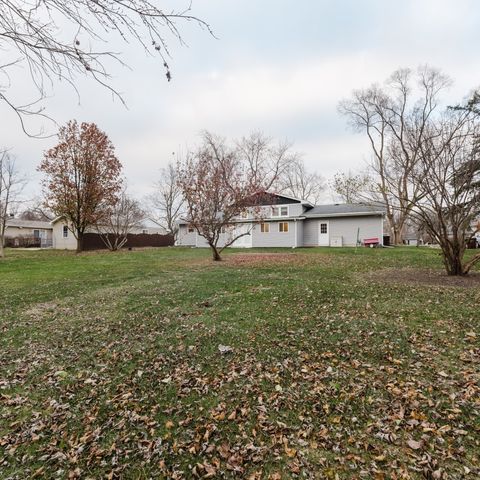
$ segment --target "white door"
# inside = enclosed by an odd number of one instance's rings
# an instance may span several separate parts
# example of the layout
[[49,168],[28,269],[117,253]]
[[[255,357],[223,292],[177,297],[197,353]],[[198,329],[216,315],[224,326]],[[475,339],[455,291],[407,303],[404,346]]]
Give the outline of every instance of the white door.
[[319,232],[318,234],[319,238],[318,245],[321,246],[329,246],[330,244],[329,222],[327,221],[320,221],[319,226]]
[[233,232],[233,237],[242,234],[246,234],[236,240],[231,246],[239,248],[252,248],[252,242],[251,225],[239,225],[241,226],[236,226]]

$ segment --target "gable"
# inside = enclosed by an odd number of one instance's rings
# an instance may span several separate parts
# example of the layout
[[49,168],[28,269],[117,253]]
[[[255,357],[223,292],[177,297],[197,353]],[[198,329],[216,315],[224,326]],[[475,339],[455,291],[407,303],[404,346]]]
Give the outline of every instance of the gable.
[[268,194],[262,196],[258,202],[257,205],[263,206],[274,205],[299,204],[302,203],[301,200],[290,197],[277,194],[272,194],[268,193]]

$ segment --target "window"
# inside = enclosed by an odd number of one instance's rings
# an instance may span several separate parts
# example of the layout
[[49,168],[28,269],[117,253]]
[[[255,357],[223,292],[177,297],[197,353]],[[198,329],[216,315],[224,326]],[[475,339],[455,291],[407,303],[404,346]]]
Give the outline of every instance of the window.
[[194,233],[195,230],[193,226],[188,226],[188,233]]
[[40,231],[38,229],[34,229],[36,230],[33,230],[33,237],[37,239],[38,238],[40,238]]
[[148,234],[148,230],[144,229],[142,230],[142,234]]
[[261,233],[269,233],[270,229],[270,225],[267,223],[261,223],[260,227],[261,229]]
[[288,206],[280,206],[282,207],[274,206],[276,207],[272,207],[272,216],[275,217],[287,217],[288,215]]
[[68,236],[68,228],[67,226],[63,226],[63,238],[67,238]]
[[287,233],[289,230],[289,223],[287,222],[280,222],[279,225],[279,232],[283,233]]
[[248,211],[244,210],[246,211],[242,211],[240,214],[240,217],[244,219],[248,218]]
[[323,234],[327,234],[328,232],[328,228],[327,223],[321,223],[320,226],[320,233]]

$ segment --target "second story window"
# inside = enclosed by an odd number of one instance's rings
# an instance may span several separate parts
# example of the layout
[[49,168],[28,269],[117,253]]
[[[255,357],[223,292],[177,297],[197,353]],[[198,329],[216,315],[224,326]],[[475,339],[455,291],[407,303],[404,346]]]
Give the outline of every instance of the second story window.
[[193,226],[188,226],[187,230],[189,234],[190,233],[194,233],[195,230]]
[[272,216],[275,217],[287,217],[289,213],[288,210],[288,206],[276,206],[272,207]]

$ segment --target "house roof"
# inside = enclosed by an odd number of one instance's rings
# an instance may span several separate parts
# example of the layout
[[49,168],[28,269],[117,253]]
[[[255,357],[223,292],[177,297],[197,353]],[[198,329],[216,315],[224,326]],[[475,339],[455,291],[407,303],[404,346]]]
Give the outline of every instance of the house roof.
[[354,204],[333,204],[329,205],[317,205],[312,208],[303,214],[306,218],[314,217],[337,216],[353,216],[376,215],[381,215],[385,213],[385,211],[380,205]]
[[29,228],[38,229],[53,229],[51,222],[47,221],[29,220],[16,219],[12,218],[13,219],[7,219],[6,223],[7,227]]

